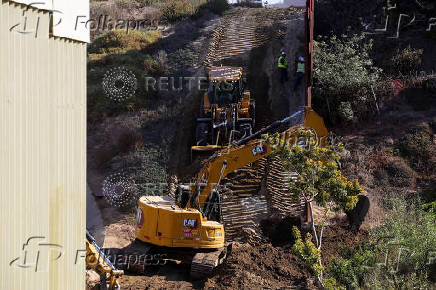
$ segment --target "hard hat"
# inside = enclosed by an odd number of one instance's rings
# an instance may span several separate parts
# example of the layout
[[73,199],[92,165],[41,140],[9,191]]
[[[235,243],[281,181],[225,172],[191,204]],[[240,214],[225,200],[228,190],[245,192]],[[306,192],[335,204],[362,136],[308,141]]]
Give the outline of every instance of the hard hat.
[[301,56],[297,59],[301,62],[304,62],[304,60],[305,62],[304,57]]
[[285,51],[281,51],[281,55],[286,55]]

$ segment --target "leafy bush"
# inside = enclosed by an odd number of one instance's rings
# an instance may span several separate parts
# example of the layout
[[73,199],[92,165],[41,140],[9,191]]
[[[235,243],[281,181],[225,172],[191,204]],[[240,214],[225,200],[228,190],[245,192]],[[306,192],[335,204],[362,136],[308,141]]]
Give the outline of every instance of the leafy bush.
[[292,248],[293,253],[298,256],[301,260],[305,262],[306,266],[312,271],[314,275],[319,276],[322,272],[324,268],[321,265],[321,251],[316,247],[312,241],[312,235],[309,233],[307,233],[303,241],[300,231],[295,225],[292,229],[293,235],[295,242]]
[[150,75],[156,76],[160,76],[164,75],[168,73],[169,69],[167,54],[163,51],[159,51],[155,58],[148,56],[145,59],[143,63],[144,70]]
[[346,290],[346,287],[343,286],[339,284],[338,283],[335,278],[329,277],[324,279],[323,282],[324,289],[329,290]]
[[431,211],[427,212],[421,209],[420,202],[416,201],[408,204],[403,200],[395,199],[391,201],[392,209],[384,225],[378,227],[371,232],[371,240],[377,242],[376,247],[380,261],[384,261],[386,253],[389,261],[381,265],[377,264],[372,267],[367,279],[369,288],[408,289],[427,289],[429,283],[427,279],[431,264],[431,258],[436,248],[436,214]]
[[131,30],[127,34],[125,30],[119,29],[117,30],[112,30],[101,35],[97,36],[90,46],[88,50],[89,53],[96,53],[100,54],[109,53],[122,53],[128,50],[140,50],[153,43],[160,39],[162,35],[159,31],[145,31]]
[[343,146],[338,145],[334,145],[322,147],[316,146],[316,140],[313,132],[309,130],[300,130],[298,133],[299,140],[304,141],[305,147],[293,146],[291,147],[285,146],[278,151],[283,162],[284,167],[286,171],[298,173],[299,177],[296,181],[290,180],[289,189],[293,193],[297,200],[315,201],[320,205],[329,210],[334,210],[337,208],[329,208],[332,201],[345,210],[352,210],[358,201],[357,195],[363,191],[357,180],[352,181],[347,179],[341,172],[338,165],[340,158],[339,152],[344,150]]
[[363,34],[362,35],[344,36],[340,38],[333,36],[330,38],[321,38],[321,41],[314,41],[315,52],[314,55],[314,101],[320,106],[320,110],[330,115],[330,119],[334,122],[342,120],[354,120],[370,110],[370,103],[372,100],[372,90],[376,85],[380,77],[381,69],[374,66],[369,54],[372,47],[372,42],[365,42],[365,38]]
[[325,281],[332,279],[329,283],[333,285],[328,287],[324,285],[326,289],[430,289],[431,269],[436,263],[433,259],[436,247],[436,212],[422,210],[420,201],[409,202],[399,199],[392,199],[388,201],[390,209],[388,216],[384,224],[370,231],[370,240],[354,247],[343,248],[340,257],[333,258],[327,268]]
[[344,249],[343,253],[343,257],[334,257],[328,267],[328,271],[327,272],[329,277],[334,279],[340,285],[344,285],[346,289],[360,289],[360,286],[363,282],[368,271],[367,265],[375,259],[374,253],[371,247],[367,244],[357,246],[354,250],[354,248]]
[[348,101],[344,102],[340,102],[339,106],[338,107],[338,113],[340,117],[344,120],[348,121],[352,121],[355,118],[352,106],[350,102]]
[[[159,93],[145,88],[145,77],[150,75],[155,76],[160,76],[166,73],[168,69],[166,61],[166,55],[159,53],[154,57],[144,53],[144,48],[151,44],[155,43],[161,36],[160,32],[152,31],[143,32],[139,31],[133,31],[127,34],[122,30],[114,30],[101,35],[97,37],[90,47],[88,57],[88,115],[93,117],[96,121],[103,115],[111,115],[126,109],[129,106],[137,108],[142,108]],[[137,80],[138,87],[135,94],[127,101],[119,103],[111,100],[105,95],[101,84],[105,74],[108,70],[117,67],[124,67],[133,73]]]

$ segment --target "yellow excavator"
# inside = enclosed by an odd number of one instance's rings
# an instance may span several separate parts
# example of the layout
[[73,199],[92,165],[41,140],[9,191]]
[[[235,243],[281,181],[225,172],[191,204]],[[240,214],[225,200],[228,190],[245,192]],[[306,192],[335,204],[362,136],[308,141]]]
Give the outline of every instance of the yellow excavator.
[[[280,133],[280,138],[282,142],[292,145],[297,143],[298,128],[307,128],[313,130],[317,137],[318,142],[322,145],[327,142],[328,132],[321,117],[314,112],[311,108],[307,107],[284,119],[276,122],[261,130],[240,140],[218,152],[205,161],[201,169],[189,185],[179,185],[174,196],[142,196],[139,201],[137,210],[136,251],[142,253],[152,253],[152,249],[165,252],[166,258],[170,259],[183,260],[191,265],[191,275],[194,279],[206,276],[219,264],[223,261],[229,248],[225,245],[225,235],[221,217],[221,198],[219,190],[220,181],[230,173],[269,155],[273,152],[274,145],[261,138],[263,134],[270,133],[282,125],[291,122],[297,123]],[[143,245],[143,249],[137,248],[138,244]]]
[[197,120],[195,136],[195,145],[191,147],[191,156],[200,155],[218,150],[230,144],[251,134],[255,124],[255,104],[250,95],[250,91],[246,90],[242,78],[242,67],[220,66],[214,66],[210,69],[208,77],[210,85],[208,90],[201,99],[200,114]]
[[86,266],[96,271],[100,276],[100,289],[109,290],[120,290],[119,277],[123,275],[125,271],[116,269],[114,266],[97,244],[93,236],[86,230]]

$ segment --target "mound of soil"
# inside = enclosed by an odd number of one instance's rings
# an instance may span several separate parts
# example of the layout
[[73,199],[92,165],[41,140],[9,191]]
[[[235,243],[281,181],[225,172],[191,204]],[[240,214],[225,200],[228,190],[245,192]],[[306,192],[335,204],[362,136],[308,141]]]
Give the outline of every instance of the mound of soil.
[[352,247],[361,242],[368,240],[369,236],[367,230],[360,230],[357,232],[350,231],[349,226],[344,224],[342,225],[338,224],[334,226],[326,226],[324,230],[322,242],[322,257],[324,265],[328,265],[333,257],[341,256],[341,251],[342,253],[344,247]]
[[205,282],[204,288],[235,289],[255,289],[268,288],[275,289],[294,286],[300,289],[309,289],[314,288],[310,274],[303,264],[292,253],[290,247],[274,247],[270,244],[264,244],[254,247],[248,244],[244,244],[234,243],[231,254],[225,262],[217,268],[214,276]]

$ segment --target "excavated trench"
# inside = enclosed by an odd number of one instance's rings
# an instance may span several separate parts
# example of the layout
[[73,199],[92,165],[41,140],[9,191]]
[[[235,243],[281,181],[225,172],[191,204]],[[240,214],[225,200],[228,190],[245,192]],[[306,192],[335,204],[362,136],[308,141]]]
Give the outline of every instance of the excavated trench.
[[[303,10],[292,8],[276,8],[272,9],[237,9],[225,16],[215,31],[211,43],[211,48],[204,63],[207,68],[213,65],[229,65],[243,67],[247,86],[256,102],[256,131],[276,120],[291,114],[304,104],[303,85],[296,92],[292,90],[293,72],[293,66],[296,58],[304,52],[304,31]],[[284,176],[283,167],[278,157],[268,157],[247,166],[229,175],[223,182],[232,184],[229,191],[223,192],[222,207],[223,218],[226,234],[228,240],[249,239],[260,239],[262,234],[261,223],[264,227],[270,221],[287,216],[299,217],[303,205],[294,201],[286,185],[292,176]],[[277,58],[281,50],[287,51],[289,65],[289,81],[284,84],[279,84],[276,64]]]

